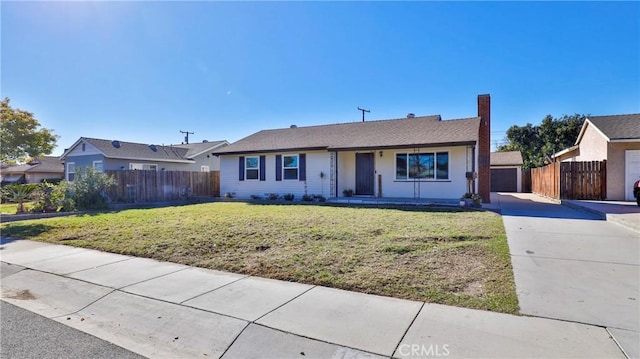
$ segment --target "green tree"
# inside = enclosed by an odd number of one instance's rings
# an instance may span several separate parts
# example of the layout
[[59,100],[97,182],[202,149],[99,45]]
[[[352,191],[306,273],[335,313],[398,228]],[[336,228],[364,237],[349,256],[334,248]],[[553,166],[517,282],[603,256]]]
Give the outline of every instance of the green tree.
[[529,122],[524,126],[513,125],[506,132],[508,143],[498,147],[498,151],[520,151],[523,158],[523,168],[533,168],[543,166],[546,159],[551,157],[555,153],[573,146],[576,140],[586,116],[578,114],[572,115],[564,115],[559,118],[554,118],[550,115],[545,116],[540,125],[533,125]]
[[50,154],[56,146],[58,136],[54,135],[52,130],[41,128],[39,122],[32,113],[18,109],[13,109],[9,104],[9,98],[0,101],[1,106],[0,113],[0,140],[2,144],[0,147],[0,160],[3,162],[24,160],[28,157],[33,157]]

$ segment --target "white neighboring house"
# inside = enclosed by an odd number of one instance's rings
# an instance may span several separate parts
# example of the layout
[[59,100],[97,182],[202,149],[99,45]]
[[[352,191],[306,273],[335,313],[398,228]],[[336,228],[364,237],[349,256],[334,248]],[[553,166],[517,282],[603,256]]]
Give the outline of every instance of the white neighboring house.
[[478,172],[477,184],[472,178],[474,188],[481,194],[485,202],[489,202],[490,182],[489,161],[490,153],[490,95],[479,95],[478,100],[478,117],[442,121],[439,115],[416,117],[411,114],[401,119],[360,122],[266,130],[258,132],[216,151],[220,156],[221,193],[227,193],[239,198],[249,198],[253,195],[263,197],[271,193],[292,194],[299,200],[303,194],[321,195],[328,198],[343,197],[343,191],[352,189],[354,196],[420,199],[457,199],[468,190],[467,173]]
[[82,137],[66,150],[60,158],[64,163],[65,179],[72,181],[75,177],[76,171],[88,167],[94,167],[100,171],[109,170],[201,171],[220,171],[220,161],[218,156],[214,154],[215,151],[229,144],[226,140],[166,146]]
[[518,151],[508,151],[504,152],[492,152],[490,161],[491,165],[491,192],[522,192],[522,169],[523,161],[521,153]]
[[635,200],[632,191],[633,183],[640,179],[640,114],[629,114],[625,115],[593,116],[587,117],[582,127],[574,146],[554,154],[553,157],[565,162],[572,161],[601,161],[606,160],[607,182],[607,200],[625,200],[630,201]]

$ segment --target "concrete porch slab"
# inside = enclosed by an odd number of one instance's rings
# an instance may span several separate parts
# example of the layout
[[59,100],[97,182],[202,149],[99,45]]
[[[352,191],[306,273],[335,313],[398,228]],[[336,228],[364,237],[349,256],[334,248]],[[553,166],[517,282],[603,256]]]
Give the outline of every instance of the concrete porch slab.
[[128,260],[113,263],[94,268],[73,273],[68,276],[72,277],[112,288],[120,288],[164,275],[189,268],[186,266],[165,262],[159,262],[154,260],[143,258],[133,258]]
[[553,320],[518,316],[432,304],[425,305],[395,353],[395,357],[403,358],[414,357],[443,356],[450,358],[531,358],[535,357],[556,358],[624,358],[624,355],[606,331],[602,328]]
[[67,255],[30,262],[25,264],[30,268],[51,273],[63,275],[94,268],[104,265],[122,261],[129,260],[132,258],[127,256],[91,250],[83,250],[83,251],[72,253]]
[[191,268],[179,271],[123,288],[123,291],[148,297],[176,303],[180,303],[213,290],[230,283],[246,277],[242,275],[199,268]]
[[315,287],[298,298],[260,319],[256,323],[307,337],[338,344],[386,356],[391,356],[404,333],[418,313],[423,303],[386,297],[370,295],[322,287]]
[[219,358],[248,323],[244,321],[173,304],[150,299],[126,293],[115,291],[78,313],[72,316],[70,320],[59,318],[60,322],[150,358],[190,358],[194,357],[211,358]]
[[303,284],[253,277],[246,277],[223,287],[185,302],[182,304],[202,309],[228,315],[250,321],[254,321],[306,291],[313,287],[312,286]]
[[627,356],[632,359],[640,359],[640,332],[613,328],[606,328],[612,334],[614,338],[620,345],[623,349]]
[[17,265],[7,263],[3,262],[0,262],[0,278],[3,278],[16,273],[20,271],[25,269],[25,267]]
[[227,359],[241,358],[246,359],[273,358],[326,358],[359,359],[382,359],[383,357],[373,354],[314,340],[253,324],[250,324],[248,328],[244,330],[240,336],[229,349],[222,358]]
[[8,302],[46,317],[51,317],[67,315],[83,308],[109,293],[111,289],[96,285],[51,274],[30,270],[24,270],[2,279],[1,287],[1,298]]

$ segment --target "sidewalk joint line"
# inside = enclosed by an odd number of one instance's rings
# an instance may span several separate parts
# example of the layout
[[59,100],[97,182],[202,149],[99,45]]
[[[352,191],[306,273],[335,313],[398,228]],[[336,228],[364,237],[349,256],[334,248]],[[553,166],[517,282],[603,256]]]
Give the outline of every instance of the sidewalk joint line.
[[427,302],[422,302],[422,304],[420,308],[409,325],[404,332],[402,336],[395,347],[391,356],[392,357],[398,349],[400,345],[417,319],[417,318],[425,306]]
[[610,337],[618,347],[626,358],[629,359],[631,359],[630,355],[627,354],[627,353],[622,346],[615,337],[609,330],[608,328],[605,328],[606,332],[608,333]]
[[[243,276],[230,282],[223,285],[202,293],[194,296],[194,297],[189,298],[178,303],[181,305],[186,302],[202,296],[206,294],[208,294],[218,290],[232,284],[244,279],[251,277],[252,276],[247,275],[243,275]],[[196,267],[191,267],[194,268]]]
[[[145,282],[155,279],[159,278],[175,273],[189,269],[189,267],[188,267],[165,273],[164,274],[153,277],[152,277],[136,282],[120,287],[114,289],[122,290],[125,288],[139,284]],[[165,263],[169,263],[171,262],[167,262]]]
[[617,262],[609,262],[593,260],[583,259],[562,258],[554,257],[543,256],[531,255],[515,254],[511,254],[512,257],[516,257],[535,258],[555,260],[566,261],[583,262],[592,263],[607,264],[620,265],[636,267],[640,266],[640,264],[621,263]]
[[317,287],[317,285],[314,285],[289,300],[273,309],[254,320],[251,322],[256,322],[261,319],[275,311],[290,303],[301,296],[305,294],[311,290]]
[[126,261],[133,259],[135,257],[131,257],[120,260],[103,264],[99,265],[89,268],[81,269],[66,273],[63,275],[69,275],[97,268],[100,268],[109,265]]
[[231,342],[227,347],[219,358],[223,358],[225,355],[234,344],[244,332],[252,323],[248,321],[244,327]]

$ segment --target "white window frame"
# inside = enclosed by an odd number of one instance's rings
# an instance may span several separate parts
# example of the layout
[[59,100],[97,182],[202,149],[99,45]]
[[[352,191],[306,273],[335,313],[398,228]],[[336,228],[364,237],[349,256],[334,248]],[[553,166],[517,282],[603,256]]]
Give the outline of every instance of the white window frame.
[[[290,180],[295,181],[299,180],[299,173],[300,173],[299,169],[300,165],[299,160],[299,155],[297,154],[285,154],[283,155],[282,156],[282,179],[286,181],[286,180]],[[294,157],[297,159],[295,160],[296,166],[294,167],[289,167],[285,166],[285,157]],[[292,170],[295,169],[296,171],[296,177],[294,178],[286,178],[285,174],[287,169],[288,170]]]
[[[98,172],[103,173],[104,171],[104,165],[102,160],[97,160],[99,161],[93,161],[92,163],[92,167],[97,170]],[[100,169],[98,170],[97,168],[97,164],[100,164]]]
[[[66,175],[66,180],[70,182],[74,181],[75,179],[75,162],[69,162],[67,163],[66,164],[67,168]],[[69,179],[70,176],[68,175],[73,174],[74,179]]]
[[[258,156],[249,156],[245,157],[245,180],[250,181],[259,181],[260,179],[260,157]],[[248,160],[251,159],[256,159],[257,166],[255,167],[249,167],[248,164]],[[257,173],[257,175],[255,179],[248,176],[249,171],[254,171],[254,169]]]
[[207,165],[201,165],[201,169],[200,167],[201,172],[210,172],[210,167]]
[[129,166],[129,170],[152,170],[157,171],[158,169],[158,165],[156,164],[152,164],[134,163],[130,163]]
[[[450,163],[451,161],[451,155],[449,150],[431,150],[433,151],[409,152],[398,152],[394,153],[394,180],[397,181],[415,182],[413,181],[430,182],[447,181],[451,181],[450,171],[451,169]],[[409,171],[410,167],[410,157],[413,155],[427,155],[431,153],[434,157],[433,166],[433,178],[416,178],[410,177]],[[438,153],[446,153],[448,161],[447,162],[447,178],[438,178],[437,170],[438,164],[437,162],[438,158]],[[406,155],[407,167],[406,178],[397,178],[397,155]]]

